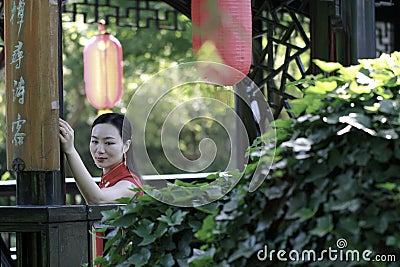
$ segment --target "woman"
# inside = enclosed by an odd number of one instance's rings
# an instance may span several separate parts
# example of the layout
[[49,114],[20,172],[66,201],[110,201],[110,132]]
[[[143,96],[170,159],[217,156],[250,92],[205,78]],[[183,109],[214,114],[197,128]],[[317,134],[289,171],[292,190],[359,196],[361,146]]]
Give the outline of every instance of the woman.
[[131,147],[131,125],[127,119],[124,120],[124,115],[116,113],[107,113],[100,116],[93,122],[92,127],[90,145],[90,152],[96,165],[103,170],[100,184],[97,185],[88,171],[74,146],[74,131],[68,123],[61,119],[59,120],[61,147],[66,156],[68,162],[79,189],[87,204],[118,203],[117,199],[124,197],[132,198],[137,192],[132,191],[132,188],[141,188],[141,182],[139,176],[134,172],[135,168],[133,158],[133,150]]

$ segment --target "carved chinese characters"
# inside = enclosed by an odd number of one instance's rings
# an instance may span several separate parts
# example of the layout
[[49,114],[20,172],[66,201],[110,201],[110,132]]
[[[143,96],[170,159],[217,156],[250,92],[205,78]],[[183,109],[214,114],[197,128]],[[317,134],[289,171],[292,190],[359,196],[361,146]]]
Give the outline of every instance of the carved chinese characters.
[[57,1],[49,0],[4,0],[5,43],[6,61],[7,131],[7,166],[9,170],[14,170],[15,166],[25,166],[16,171],[47,171],[60,170],[60,154],[58,130],[59,104],[59,79],[61,65],[59,63],[59,43],[61,39],[59,18],[60,8]]
[[[26,5],[25,0],[19,0],[17,4],[17,0],[12,0],[12,7],[9,22],[12,30],[17,31],[18,43],[14,47],[12,54],[11,60],[9,63],[14,69],[14,71],[19,70],[22,64],[24,64],[23,59],[24,59],[23,42],[19,40],[21,29],[24,23],[25,5]],[[12,141],[12,145],[19,146],[24,144],[24,137],[27,135],[24,131],[23,127],[26,122],[24,114],[17,113],[17,117],[12,121],[12,125],[11,130],[13,134]],[[23,76],[21,74],[19,81],[14,80],[13,99],[13,103],[18,97],[18,103],[22,105],[24,104],[25,92],[25,84]],[[16,24],[17,27],[12,27]]]

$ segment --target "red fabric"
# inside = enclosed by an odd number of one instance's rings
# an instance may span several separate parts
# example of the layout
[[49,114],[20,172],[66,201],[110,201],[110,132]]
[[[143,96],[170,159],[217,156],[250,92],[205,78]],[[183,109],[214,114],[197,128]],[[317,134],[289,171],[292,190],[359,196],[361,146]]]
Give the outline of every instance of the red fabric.
[[[139,178],[131,172],[123,162],[122,162],[116,166],[108,172],[101,177],[101,182],[99,183],[99,187],[101,188],[105,188],[113,186],[120,181],[125,180],[132,182],[136,187],[141,188],[142,184]],[[143,191],[142,193],[141,191],[139,195],[143,195]]]
[[[96,235],[96,240],[95,244],[96,248],[96,258],[103,255],[103,250],[104,246],[103,237],[104,236],[103,233],[97,232]],[[102,266],[99,263],[98,267]]]
[[[120,181],[125,180],[129,181],[139,188],[141,188],[142,184],[139,178],[131,172],[129,170],[125,164],[122,162],[102,176],[99,185],[100,188],[105,188],[110,187],[114,185]],[[103,256],[104,241],[102,237],[104,236],[103,233],[96,233],[96,257]],[[139,196],[143,195],[144,192],[139,192]],[[101,267],[101,264],[98,264],[97,267]]]

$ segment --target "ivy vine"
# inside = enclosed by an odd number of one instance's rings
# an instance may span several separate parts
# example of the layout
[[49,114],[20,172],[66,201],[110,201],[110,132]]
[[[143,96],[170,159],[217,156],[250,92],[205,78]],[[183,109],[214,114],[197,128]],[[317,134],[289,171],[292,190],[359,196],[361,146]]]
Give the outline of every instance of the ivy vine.
[[[248,152],[252,160],[239,184],[225,197],[205,206],[193,208],[180,208],[166,205],[148,196],[141,197],[135,201],[122,200],[126,205],[103,213],[103,221],[114,228],[107,234],[106,253],[96,261],[106,266],[318,266],[399,266],[393,260],[400,261],[400,211],[398,207],[400,200],[400,142],[399,138],[400,116],[400,52],[373,59],[360,60],[358,65],[345,67],[337,63],[314,61],[323,73],[287,84],[293,88],[302,88],[303,97],[291,101],[291,111],[296,115],[295,119],[275,120],[278,141],[276,157],[272,167],[260,188],[251,194],[248,190],[250,181],[257,166],[264,164],[263,156],[255,152],[260,149],[261,136]],[[317,258],[289,260],[289,251],[312,251],[317,252]],[[269,258],[259,256],[272,251],[285,251],[286,262],[278,259],[276,252]],[[346,251],[359,252],[359,259],[343,260]],[[336,261],[320,253],[330,248],[336,251]],[[373,261],[377,255],[385,256],[386,262]],[[372,252],[365,259],[361,253],[368,250]]]

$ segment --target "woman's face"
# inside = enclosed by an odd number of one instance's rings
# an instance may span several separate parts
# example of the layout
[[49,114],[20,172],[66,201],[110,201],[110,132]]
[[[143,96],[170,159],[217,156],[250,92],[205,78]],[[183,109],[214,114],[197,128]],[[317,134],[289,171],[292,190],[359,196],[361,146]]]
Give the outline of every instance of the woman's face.
[[90,147],[90,151],[95,163],[98,167],[103,169],[103,173],[107,173],[111,169],[118,164],[122,162],[123,158],[123,154],[126,152],[130,145],[129,141],[124,144],[122,139],[117,128],[113,125],[108,123],[104,123],[102,124],[98,124],[93,127],[91,135]]

